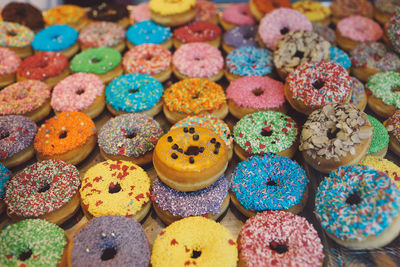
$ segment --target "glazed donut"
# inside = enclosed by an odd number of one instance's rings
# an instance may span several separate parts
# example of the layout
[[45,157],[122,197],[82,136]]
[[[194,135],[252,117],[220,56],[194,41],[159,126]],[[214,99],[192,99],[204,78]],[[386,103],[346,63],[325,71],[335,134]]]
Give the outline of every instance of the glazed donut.
[[0,117],[0,163],[4,164],[7,168],[11,168],[19,165],[25,162],[34,156],[33,143],[34,138],[37,131],[37,127],[34,121],[26,117],[17,115],[9,115]]
[[52,92],[51,102],[51,106],[54,110],[56,114],[65,111],[80,111],[88,115],[92,118],[94,118],[101,114],[105,106],[104,88],[105,87],[102,81],[97,75],[88,73],[75,73],[60,81],[54,88]]
[[219,21],[221,25],[224,29],[226,31],[231,29],[237,26],[246,25],[255,25],[256,21],[253,17],[250,11],[249,4],[247,3],[237,3],[235,4],[231,4],[226,8],[223,11],[221,16],[220,17]]
[[222,87],[216,83],[203,79],[195,78],[183,80],[174,84],[165,90],[163,96],[163,100],[164,104],[163,109],[164,114],[169,122],[174,123],[190,115],[205,114],[210,114],[215,116],[220,119],[224,119],[228,114],[228,108],[224,91]]
[[351,78],[347,71],[340,65],[333,62],[319,61],[317,62],[307,62],[302,64],[287,76],[284,89],[286,98],[292,107],[299,112],[308,115],[315,110],[319,109],[330,103],[346,103],[350,100],[352,85]]
[[375,249],[384,246],[392,241],[400,233],[400,221],[399,212],[400,192],[394,183],[385,173],[377,171],[369,167],[361,165],[352,165],[348,166],[343,166],[332,172],[321,183],[316,193],[315,208],[315,213],[327,235],[337,243],[349,249]]
[[101,21],[113,22],[117,23],[123,27],[124,28],[128,27],[129,23],[129,12],[126,7],[126,6],[115,3],[112,3],[100,2],[100,4],[96,6],[92,6],[88,11],[87,13],[87,17],[91,20],[96,22]]
[[357,78],[353,77],[351,77],[352,87],[352,94],[349,103],[352,104],[357,107],[360,111],[364,111],[365,108],[367,104],[367,95],[365,91],[363,83],[358,80]]
[[98,141],[100,149],[100,153],[105,159],[130,161],[131,162],[140,165],[151,163],[153,155],[153,150],[157,142],[163,134],[163,131],[159,123],[146,115],[135,113],[137,114],[126,114],[118,116],[108,121],[100,130],[98,136]]
[[85,9],[81,7],[74,5],[59,5],[44,12],[44,20],[47,25],[52,25],[61,24],[68,25],[74,28],[79,31],[89,22],[87,18]]
[[74,166],[59,160],[49,160],[38,162],[25,168],[14,176],[12,180],[8,183],[5,195],[4,200],[7,205],[7,213],[13,221],[18,221],[27,218],[41,218],[53,223],[60,225],[72,216],[79,207],[79,194],[78,192],[81,181],[78,169]]
[[207,21],[212,23],[217,24],[219,23],[217,13],[218,15],[217,5],[213,2],[205,0],[198,0],[196,4],[197,6],[197,12],[194,21]]
[[96,145],[96,130],[95,125],[88,115],[77,111],[70,111],[68,112],[62,112],[51,118],[41,125],[35,137],[34,146],[36,152],[36,156],[39,161],[50,159],[55,159],[62,160],[68,163],[75,165],[84,160],[90,153]]
[[187,23],[195,18],[197,12],[196,1],[194,0],[177,0],[173,1],[163,0],[149,0],[150,15],[151,19],[157,23],[168,26],[177,26],[182,25]]
[[127,113],[142,113],[152,117],[156,116],[161,110],[163,105],[161,99],[163,92],[163,87],[161,83],[153,77],[143,74],[134,73],[122,75],[111,81],[106,88],[105,92],[107,109],[114,115],[119,115]]
[[241,213],[248,217],[254,216],[259,212],[270,210],[282,210],[296,214],[300,213],[303,209],[308,199],[308,185],[309,181],[305,172],[297,162],[286,157],[282,157],[271,153],[267,154],[252,156],[237,165],[231,176],[230,191],[232,202]]
[[142,44],[134,47],[124,54],[122,61],[123,68],[125,73],[138,73],[151,75],[154,78],[161,82],[163,82],[169,79],[172,73],[171,63],[172,59],[171,52],[163,46],[149,43],[150,44]]
[[4,6],[1,12],[1,16],[4,21],[14,22],[28,27],[34,31],[40,31],[44,26],[44,20],[41,11],[34,6],[28,3],[11,2]]
[[127,44],[128,48],[130,49],[137,45],[140,45],[145,43],[149,43],[158,44],[163,46],[169,50],[172,46],[172,40],[171,38],[172,34],[170,28],[165,26],[159,25],[154,22],[150,20],[138,22],[128,28],[126,32]]
[[310,223],[303,217],[286,212],[280,211],[267,211],[258,214],[245,222],[240,231],[238,239],[239,255],[238,266],[323,266],[324,254],[323,246],[317,232],[311,223]]
[[71,67],[72,72],[79,72],[92,73],[98,75],[102,80],[106,84],[116,77],[122,74],[123,70],[120,63],[121,63],[122,57],[120,53],[116,50],[108,47],[102,47],[98,48],[94,48],[88,49],[78,54],[72,59],[70,69]]
[[223,40],[222,47],[226,53],[230,53],[233,49],[238,48],[240,48],[246,46],[258,47],[258,43],[256,39],[257,33],[257,27],[252,25],[243,25],[231,29],[225,32],[223,36]]
[[154,243],[151,258],[151,265],[155,267],[166,266],[188,266],[192,264],[202,266],[235,266],[237,262],[238,256],[237,245],[232,235],[227,228],[212,220],[201,217],[188,217],[173,223],[163,230],[157,237]]
[[224,75],[223,67],[224,65],[224,60],[221,52],[215,47],[205,43],[194,42],[183,45],[176,50],[172,57],[173,71],[176,77],[181,80],[192,78],[202,78],[207,79],[213,82],[220,80]]
[[351,65],[351,61],[349,56],[347,53],[340,49],[334,46],[332,46],[329,48],[330,52],[330,61],[334,62],[340,65],[349,72],[350,70]]
[[202,216],[210,219],[217,220],[227,209],[229,205],[228,185],[228,181],[224,175],[223,175],[213,184],[203,189],[192,192],[182,192],[171,188],[164,184],[161,180],[157,179],[152,183],[152,197],[154,209],[157,215],[164,223],[168,225],[183,218],[193,216]]
[[81,49],[84,50],[95,47],[104,47],[104,46],[113,48],[121,52],[125,49],[125,31],[123,27],[115,23],[111,22],[102,21],[98,22],[92,23],[85,27],[80,31],[78,39]]
[[278,44],[281,39],[289,32],[300,30],[312,31],[313,29],[312,23],[310,21],[307,17],[298,11],[290,8],[278,8],[269,13],[260,21],[260,25],[258,29],[258,33],[263,45],[264,45],[269,49],[274,50]]
[[270,75],[273,69],[272,57],[272,53],[268,50],[262,48],[250,47],[246,46],[246,47],[237,48],[233,50],[227,55],[226,60],[225,77],[230,81],[234,81],[234,80],[244,76],[263,76]]
[[5,188],[7,184],[11,177],[11,171],[6,168],[1,162],[0,164],[0,216],[4,212],[6,208],[5,204],[3,200],[3,197],[5,193]]
[[331,21],[330,16],[331,18],[331,12],[330,7],[328,7],[317,1],[301,1],[293,4],[293,9],[294,9],[300,12],[306,16],[311,22],[318,22],[324,25],[328,25]]
[[0,92],[0,116],[17,114],[15,115],[23,115],[36,122],[43,120],[51,111],[50,100],[50,92],[51,88],[42,82],[35,80],[29,80],[20,82],[9,85]]
[[259,21],[263,18],[265,14],[272,12],[276,9],[281,8],[292,8],[292,5],[290,0],[250,0],[249,3],[249,7],[252,14],[255,18]]
[[151,20],[150,15],[149,3],[148,2],[144,2],[139,4],[134,7],[130,14],[131,21],[133,21],[133,23],[141,22],[147,20]]
[[399,189],[400,187],[400,181],[399,177],[400,173],[400,167],[395,164],[392,162],[382,157],[367,155],[359,164],[364,165],[372,168],[380,172],[386,173],[392,180],[396,185]]
[[300,145],[299,149],[307,163],[320,172],[327,173],[343,165],[355,164],[362,160],[367,153],[372,139],[373,129],[366,116],[351,104],[339,103],[330,103],[322,108],[311,113],[303,126],[300,139]]
[[148,241],[146,237],[145,232],[140,223],[134,221],[130,219],[119,216],[102,216],[92,220],[75,234],[72,240],[69,240],[67,254],[68,262],[68,266],[76,266],[91,265],[100,266],[105,265],[122,266],[126,265],[149,266],[150,262],[150,251]]
[[16,74],[19,64],[20,66],[21,60],[16,53],[11,50],[7,48],[1,48],[0,46],[0,88],[4,87],[16,81]]
[[174,30],[173,35],[173,43],[175,48],[177,49],[184,44],[188,43],[199,42],[203,42],[211,45],[217,48],[219,47],[221,38],[220,37],[222,32],[220,27],[213,23],[205,21],[197,21],[178,28]]
[[0,47],[5,47],[10,49],[16,53],[20,58],[24,58],[32,55],[32,51],[31,44],[34,39],[34,35],[33,31],[26,27],[22,25],[16,23],[8,22],[0,22]]
[[70,58],[77,53],[79,49],[79,44],[77,43],[79,32],[72,27],[67,25],[52,25],[42,30],[36,34],[32,42],[32,48],[36,51],[45,51],[49,52],[53,51],[62,53],[68,58]]
[[185,127],[172,130],[160,138],[154,150],[153,159],[153,165],[159,177],[165,184],[174,189],[181,191],[194,191],[202,189],[212,184],[223,175],[228,163],[228,157],[225,142],[220,138],[218,134],[206,128],[198,127]]
[[333,16],[332,21],[333,23],[337,24],[341,19],[354,15],[358,15],[363,16],[369,18],[373,18],[373,12],[374,14],[373,5],[370,1],[366,0],[335,0],[331,3],[330,8]]
[[0,244],[0,265],[5,266],[59,266],[64,263],[62,258],[67,241],[63,229],[51,223],[38,219],[28,219],[8,226],[0,233],[0,237],[2,241]]
[[240,119],[246,115],[261,110],[276,110],[285,113],[286,109],[284,92],[283,87],[283,83],[267,77],[255,76],[245,76],[231,82],[226,90],[226,94],[228,101],[229,112],[236,118]]
[[373,134],[371,144],[367,153],[369,155],[374,156],[378,156],[383,158],[386,154],[388,149],[389,139],[389,135],[385,127],[380,121],[373,117],[369,115],[365,115],[373,128]]
[[32,80],[38,80],[43,82],[50,87],[54,87],[57,83],[69,75],[70,72],[69,67],[68,58],[64,55],[58,52],[40,52],[24,59],[19,66],[17,72],[17,81]]
[[309,31],[297,30],[286,34],[279,42],[274,52],[273,61],[279,75],[282,79],[286,78],[288,74],[295,70],[296,67],[304,63],[314,61],[328,61],[330,56],[330,50],[329,52],[330,43],[314,32]]
[[396,0],[374,0],[374,17],[379,23],[383,25],[390,21],[391,18],[394,12],[400,9],[400,3]]
[[321,23],[315,22],[317,23],[313,23],[313,31],[320,35],[321,36],[326,40],[333,46],[336,46],[336,35],[334,30],[328,26],[320,24]]
[[236,124],[233,130],[235,145],[234,150],[241,160],[245,160],[250,156],[258,154],[275,153],[281,156],[292,158],[297,150],[298,142],[298,137],[299,130],[296,122],[288,116],[282,113],[275,111],[270,110],[266,111],[261,111],[246,115]]
[[139,222],[144,219],[151,207],[150,198],[150,180],[146,172],[137,165],[127,161],[115,161],[110,160],[99,163],[88,169],[82,181],[82,185],[80,189],[81,203],[85,216],[89,219],[96,217],[107,215],[118,215],[133,218]]
[[386,128],[389,134],[389,146],[390,150],[394,152],[396,155],[400,155],[400,112],[398,109],[394,114],[389,117],[384,123],[384,125]]

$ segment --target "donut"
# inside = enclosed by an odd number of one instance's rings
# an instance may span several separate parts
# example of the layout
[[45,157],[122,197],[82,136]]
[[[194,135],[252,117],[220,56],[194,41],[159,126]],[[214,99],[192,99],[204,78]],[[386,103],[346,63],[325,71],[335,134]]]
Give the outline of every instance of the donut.
[[161,180],[157,179],[152,183],[152,197],[154,210],[158,216],[164,223],[168,225],[183,218],[193,216],[201,216],[215,220],[217,220],[227,209],[229,205],[228,185],[228,181],[224,175],[223,175],[213,184],[203,189],[192,192],[182,192],[171,188],[164,184]]
[[357,15],[353,15],[343,19],[338,22],[336,30],[337,40],[338,45],[345,51],[349,52],[361,43],[368,42],[375,42],[383,36],[383,32],[379,24],[371,19],[361,16]]
[[228,53],[226,57],[226,63],[225,74],[226,78],[230,81],[234,81],[234,80],[244,76],[265,76],[271,74],[273,68],[272,57],[272,53],[268,50],[262,48],[250,47],[249,46],[237,48]]
[[331,21],[330,16],[331,18],[331,9],[320,2],[316,1],[302,1],[294,3],[293,4],[293,9],[294,9],[300,12],[306,16],[311,22],[318,22],[325,25],[329,25]]
[[124,28],[128,27],[129,23],[129,12],[126,6],[116,3],[100,2],[98,5],[90,7],[90,8],[87,12],[87,17],[91,20],[96,22],[101,21],[114,22],[119,24]]
[[235,266],[237,262],[238,256],[237,245],[232,235],[227,228],[212,220],[201,217],[188,217],[173,223],[163,230],[157,237],[154,243],[151,258],[151,265],[155,267],[164,266],[187,266],[191,265],[206,266]]
[[68,25],[74,28],[79,31],[89,22],[87,18],[85,9],[81,7],[74,5],[59,5],[44,12],[43,14],[45,23],[49,26],[52,25],[61,24]]
[[19,66],[17,70],[17,81],[32,80],[38,80],[43,82],[50,87],[54,87],[57,83],[69,75],[70,72],[69,67],[68,58],[64,54],[57,52],[40,52],[24,59]]
[[196,78],[192,78],[190,79],[186,79],[175,83],[164,91],[163,98],[164,105],[163,110],[164,114],[169,122],[174,123],[190,115],[205,114],[210,114],[215,116],[220,119],[224,119],[228,114],[228,108],[224,91],[222,87],[216,83],[204,79]]
[[276,110],[283,113],[286,111],[284,91],[283,88],[283,83],[268,77],[254,76],[244,76],[230,83],[226,90],[226,94],[228,101],[229,112],[236,118],[240,119],[246,115],[261,110]]
[[398,109],[394,114],[389,117],[387,121],[384,122],[384,126],[385,126],[389,134],[389,149],[397,155],[400,155],[400,146],[399,142],[400,138],[400,112]]
[[332,46],[329,48],[330,52],[330,60],[340,65],[345,69],[350,72],[351,62],[349,55],[345,52],[339,48]]
[[105,106],[104,85],[101,79],[97,75],[88,73],[75,73],[60,81],[54,88],[52,92],[51,102],[51,106],[56,113],[67,111],[80,111],[88,115],[92,118],[94,118],[101,114]]
[[150,15],[149,3],[148,2],[144,2],[135,6],[131,12],[130,15],[131,20],[135,23],[140,22],[147,20],[151,20]]
[[231,176],[230,191],[232,202],[241,213],[248,217],[254,216],[259,212],[270,210],[282,210],[296,214],[300,213],[303,209],[308,199],[308,185],[309,181],[305,172],[297,162],[286,157],[282,157],[271,153],[267,154],[252,156],[237,165]]
[[34,146],[36,152],[36,156],[39,161],[50,159],[55,159],[62,160],[68,163],[75,165],[84,160],[90,153],[96,145],[96,130],[95,125],[88,115],[77,111],[69,111],[67,112],[61,112],[55,116],[45,121],[45,123],[41,125],[35,137]]
[[14,220],[21,220],[27,218],[41,218],[53,223],[60,225],[72,216],[79,207],[79,196],[78,192],[81,181],[78,170],[75,166],[66,163],[60,160],[45,160],[47,161],[38,162],[25,168],[14,176],[12,180],[8,183],[5,195],[4,200],[7,205],[7,214]]
[[386,173],[392,180],[396,185],[399,189],[400,187],[400,167],[393,163],[393,162],[386,159],[382,157],[367,155],[359,164],[364,165],[372,168],[380,172]]
[[400,219],[398,215],[400,208],[400,192],[393,181],[384,172],[379,172],[369,167],[361,165],[351,165],[349,166],[343,166],[332,172],[322,181],[317,190],[315,204],[315,213],[327,235],[337,243],[345,247],[353,250],[364,249],[373,249],[381,247],[391,242],[400,233]]
[[284,90],[286,98],[292,107],[299,112],[308,115],[315,110],[319,109],[330,103],[347,103],[351,97],[351,93],[352,85],[351,78],[347,71],[340,65],[333,62],[319,61],[317,62],[307,62],[300,65],[292,72],[287,76]]
[[332,18],[332,22],[336,24],[342,19],[353,15],[358,15],[370,18],[373,18],[373,12],[374,14],[373,5],[370,1],[366,0],[335,0],[331,3],[330,8],[333,16]]
[[217,48],[219,47],[221,38],[221,32],[222,34],[221,28],[217,25],[213,23],[206,21],[196,21],[184,26],[177,28],[173,31],[173,43],[175,48],[177,49],[184,44],[189,43],[198,42],[202,42],[207,43]]
[[128,48],[130,49],[137,45],[140,45],[146,43],[150,43],[162,45],[169,50],[172,46],[172,40],[171,38],[172,34],[170,28],[165,26],[159,25],[154,22],[150,20],[140,22],[136,23],[128,28],[126,32],[127,44]]
[[196,4],[197,6],[197,12],[194,21],[206,21],[211,22],[215,24],[219,24],[217,13],[218,15],[217,5],[213,2],[205,0],[198,0]]
[[118,76],[107,85],[105,92],[107,109],[114,115],[119,115],[127,113],[135,113],[139,112],[152,117],[157,115],[162,110],[162,103],[161,99],[163,92],[163,86],[158,80],[148,75],[135,73]]
[[302,129],[299,149],[307,163],[320,172],[327,173],[343,165],[355,164],[362,160],[367,153],[372,140],[373,128],[364,114],[351,104],[339,103],[329,103],[321,109],[316,110],[310,114]]
[[78,54],[72,59],[70,67],[72,72],[79,72],[92,73],[98,75],[102,80],[106,84],[116,77],[122,74],[123,70],[120,63],[122,59],[121,53],[112,48],[106,47],[101,47],[95,48],[88,49]]
[[163,134],[163,131],[159,123],[146,115],[137,113],[135,114],[126,114],[118,116],[108,121],[100,130],[98,136],[98,141],[100,149],[100,153],[105,159],[130,161],[131,162],[140,165],[151,163],[153,154],[154,147]]
[[20,58],[24,58],[32,55],[32,49],[31,44],[34,39],[34,35],[33,31],[26,27],[20,24],[11,22],[0,22],[0,47],[5,47],[10,49],[16,53]]
[[397,12],[400,8],[400,3],[396,0],[374,0],[374,17],[379,23],[383,25],[390,21],[391,18],[394,12]]
[[396,71],[400,69],[400,59],[398,55],[392,52],[384,44],[377,42],[367,43],[363,43],[354,48],[350,53],[351,63],[352,64],[351,71],[353,75],[363,82],[367,82],[370,76],[376,73],[383,71]]
[[41,11],[34,6],[28,3],[11,2],[4,6],[1,12],[1,16],[4,21],[13,22],[23,25],[30,28],[34,31],[38,31],[44,27],[44,20]]
[[137,73],[146,74],[150,75],[159,81],[163,82],[169,79],[172,73],[171,63],[172,61],[172,56],[170,51],[164,47],[160,45],[154,44],[148,43],[150,44],[144,44],[138,45],[132,48],[124,54],[122,61],[123,68],[125,73]]
[[52,25],[42,30],[36,34],[32,42],[32,48],[36,51],[48,51],[46,52],[54,51],[59,52],[70,58],[78,52],[79,46],[77,42],[79,33],[73,27],[66,25]]
[[38,219],[28,219],[8,226],[0,233],[0,237],[2,241],[0,244],[0,265],[5,266],[57,266],[64,263],[62,260],[64,249],[67,243],[66,237],[63,229],[54,224]]
[[330,43],[314,32],[301,30],[298,30],[287,33],[279,42],[274,52],[273,61],[279,75],[282,79],[286,78],[288,74],[295,70],[296,67],[304,63],[314,61],[325,61],[329,60],[330,54],[329,48],[331,47]]
[[34,152],[32,144],[37,131],[37,127],[34,121],[26,117],[18,115],[9,115],[0,117],[0,163],[4,164],[6,168],[11,168],[20,165],[34,156]]
[[283,211],[265,211],[247,220],[240,230],[238,241],[239,257],[238,266],[323,266],[324,254],[323,246],[317,232],[311,223],[310,223],[303,217]]
[[115,161],[109,160],[97,164],[91,167],[85,174],[82,181],[82,185],[80,190],[81,200],[81,204],[86,217],[90,219],[96,217],[107,215],[118,215],[133,218],[139,222],[144,219],[151,207],[150,198],[150,180],[146,172],[137,165],[127,161]]
[[373,128],[373,134],[371,144],[367,153],[368,155],[375,156],[383,157],[386,155],[388,147],[389,141],[389,135],[385,127],[380,121],[373,117],[369,115],[365,115]]
[[258,154],[275,153],[281,156],[292,158],[297,150],[297,137],[299,132],[297,124],[293,119],[286,115],[276,111],[268,110],[266,111],[259,111],[245,116],[238,121],[233,130],[235,145],[234,150],[241,160],[245,160],[250,156]]
[[228,53],[232,51],[232,50],[236,48],[240,48],[246,46],[258,47],[258,44],[256,39],[257,33],[257,27],[252,25],[243,25],[241,26],[235,27],[225,32],[223,36],[223,40],[222,47],[226,53]]
[[352,87],[352,92],[351,97],[349,103],[352,104],[357,107],[360,111],[364,111],[365,108],[367,104],[367,95],[365,91],[363,83],[358,80],[357,78],[353,77],[351,77]]
[[170,131],[159,139],[154,150],[153,157],[153,165],[159,177],[165,184],[174,189],[181,191],[194,191],[202,189],[216,182],[223,174],[227,167],[228,161],[228,156],[225,142],[220,138],[218,134],[209,129],[200,127],[186,127],[174,129]]
[[392,48],[397,52],[400,53],[400,42],[398,39],[400,32],[400,8],[398,11],[394,13],[390,20],[385,26],[387,25],[387,30],[386,28],[385,34],[390,43]]
[[159,24],[167,26],[177,26],[185,24],[194,19],[197,13],[196,0],[177,0],[173,1],[161,0],[149,0],[150,16],[152,20]]
[[1,48],[0,46],[0,88],[4,87],[16,81],[16,74],[19,64],[20,66],[21,60],[15,52],[7,48]]
[[311,21],[304,15],[298,11],[290,8],[278,8],[269,13],[260,21],[260,25],[258,31],[259,37],[264,45],[269,49],[274,50],[278,44],[281,39],[289,32],[300,30],[312,31],[313,27]]
[[336,36],[335,31],[331,28],[325,25],[324,25],[317,22],[315,23],[313,23],[313,31],[320,35],[321,36],[326,40],[333,46],[336,46]]
[[101,216],[92,220],[75,234],[73,238],[68,244],[67,257],[69,266],[76,266],[93,265],[100,266],[104,265],[123,266],[129,265],[142,266],[149,266],[150,262],[150,251],[148,241],[146,237],[145,232],[140,223],[134,221],[130,219],[119,216]]
[[116,23],[110,22],[102,21],[92,23],[86,26],[80,31],[78,39],[81,49],[84,50],[95,47],[104,47],[104,46],[113,48],[121,52],[125,49],[125,32],[124,28]]
[[219,21],[221,25],[224,29],[226,31],[231,29],[237,26],[246,25],[255,25],[256,21],[253,17],[250,11],[249,4],[247,3],[238,3],[234,4],[231,4],[223,10],[222,14],[220,17]]
[[8,86],[1,91],[0,92],[0,116],[11,115],[23,115],[36,122],[40,121],[46,117],[51,111],[50,100],[50,87],[40,81],[34,80],[28,80],[15,83]]
[[3,197],[5,193],[5,188],[8,181],[10,180],[11,176],[11,171],[6,168],[1,162],[0,164],[0,215],[1,213],[2,215],[6,208],[5,204],[3,200]]
[[224,75],[223,67],[224,65],[224,60],[221,52],[217,48],[206,43],[193,42],[193,43],[184,44],[176,50],[172,57],[173,71],[174,75],[179,79],[182,80],[190,78],[202,78],[207,79],[213,82],[220,80]]
[[390,71],[386,72],[380,72],[373,75],[369,78],[366,87],[371,94],[368,97],[368,105],[374,113],[384,118],[387,118],[394,114],[396,110],[400,108],[400,96],[396,93],[397,89],[400,85],[400,74],[397,72]]
[[265,14],[272,12],[276,9],[281,8],[292,8],[292,5],[290,0],[250,0],[249,3],[249,7],[252,14],[255,18],[259,21],[263,18]]

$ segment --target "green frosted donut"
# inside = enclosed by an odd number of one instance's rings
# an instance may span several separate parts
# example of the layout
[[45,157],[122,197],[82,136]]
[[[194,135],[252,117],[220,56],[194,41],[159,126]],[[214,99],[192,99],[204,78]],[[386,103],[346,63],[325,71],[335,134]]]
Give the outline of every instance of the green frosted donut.
[[71,62],[71,70],[74,72],[81,72],[98,74],[99,75],[104,74],[118,66],[120,63],[122,58],[120,52],[114,49],[107,47],[102,47],[98,48],[94,48],[86,50],[80,53],[73,58]]
[[380,99],[387,105],[392,105],[396,107],[396,108],[400,108],[400,95],[393,90],[393,89],[397,88],[397,91],[400,86],[400,74],[396,72],[380,72],[370,77],[366,85],[367,89],[371,91],[373,96]]
[[375,118],[369,115],[366,115],[369,121],[373,127],[373,135],[370,147],[367,154],[376,153],[380,151],[389,144],[389,135],[386,129],[382,123]]
[[66,239],[64,231],[56,225],[40,219],[27,219],[14,224],[10,225],[1,232],[0,233],[0,266],[58,266],[63,254],[63,251],[66,244]]

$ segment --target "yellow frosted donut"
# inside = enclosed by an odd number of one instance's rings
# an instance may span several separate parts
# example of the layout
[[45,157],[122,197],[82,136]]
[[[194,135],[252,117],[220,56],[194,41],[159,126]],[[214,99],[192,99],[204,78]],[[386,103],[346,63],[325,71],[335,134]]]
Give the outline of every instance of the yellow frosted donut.
[[173,223],[162,231],[158,236],[154,244],[151,257],[151,263],[153,267],[164,266],[162,267],[175,266],[236,266],[238,255],[237,246],[231,233],[222,225],[212,220],[201,217],[188,217]]
[[400,167],[395,164],[387,159],[376,156],[366,156],[360,163],[361,165],[365,165],[373,168],[376,170],[386,173],[389,177],[393,179],[393,180],[399,189],[400,187]]
[[[320,22],[325,22],[323,21],[330,18],[331,12],[330,8],[323,5],[322,3],[314,1],[300,1],[298,2],[297,2],[292,5],[294,9],[304,14],[311,22],[315,22],[319,21]],[[328,24],[329,22],[328,23],[324,23],[324,24]]]
[[196,0],[150,0],[149,5],[150,11],[150,15],[151,19],[160,24],[168,26],[176,26],[184,24],[192,20],[196,15],[197,11],[196,4]]

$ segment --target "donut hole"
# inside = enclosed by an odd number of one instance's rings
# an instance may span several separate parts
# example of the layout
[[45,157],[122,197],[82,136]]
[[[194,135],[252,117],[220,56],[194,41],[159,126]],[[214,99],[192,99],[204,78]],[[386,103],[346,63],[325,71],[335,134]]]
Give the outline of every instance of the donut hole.
[[299,58],[303,58],[304,56],[304,52],[300,51],[296,51],[295,55],[294,56]]
[[312,85],[315,89],[319,90],[323,88],[325,84],[325,81],[321,79],[317,79]]
[[136,93],[140,90],[133,88],[128,91],[131,95],[132,94]]
[[135,132],[127,132],[125,136],[126,138],[131,139],[135,138],[137,135]]
[[115,247],[111,247],[109,248],[105,248],[102,253],[101,256],[101,260],[103,261],[107,261],[112,259],[116,256],[117,252],[117,249]]
[[391,89],[391,91],[395,93],[400,94],[400,86],[396,85],[397,86],[393,86]]
[[200,61],[202,59],[196,56],[194,59],[196,61]]
[[280,33],[283,35],[287,34],[289,32],[289,28],[288,27],[284,27],[280,29]]
[[33,253],[31,249],[25,249],[27,250],[23,250],[18,256],[18,258],[21,262],[22,261],[28,260],[31,257]]
[[346,202],[349,205],[357,205],[361,203],[361,192],[357,190],[356,190],[347,197]]
[[60,41],[58,40],[62,37],[59,35],[57,35],[51,38],[53,39],[51,40],[56,41]]
[[121,187],[119,183],[117,182],[115,185],[112,181],[109,185],[109,190],[108,190],[110,194],[112,194],[117,193],[121,191]]
[[328,139],[334,139],[336,138],[338,133],[339,133],[340,129],[336,128],[332,128],[328,129],[327,135]]
[[59,135],[59,139],[63,139],[67,137],[67,131],[62,131]]
[[272,135],[272,131],[268,128],[267,130],[267,128],[263,128],[261,131],[261,135],[265,137],[268,137]]
[[192,156],[197,156],[200,152],[201,154],[201,150],[200,147],[196,146],[189,146],[185,152],[184,153],[185,155]]
[[267,182],[266,185],[271,186],[276,186],[277,184],[275,181],[271,180]]
[[278,254],[282,254],[287,252],[288,250],[288,249],[287,245],[283,244],[273,241],[272,241],[269,246],[270,248],[271,249],[277,252]]
[[197,250],[193,250],[192,253],[191,258],[196,259],[200,257],[202,253],[202,252]]
[[50,188],[50,184],[46,182],[44,184],[40,185],[39,190],[38,188],[38,193],[43,193],[49,190]]
[[10,133],[5,129],[0,128],[0,140],[8,138],[10,135]]
[[100,62],[102,60],[100,59],[99,59],[95,57],[91,59],[90,62],[91,63],[95,64]]
[[17,36],[18,35],[17,32],[16,32],[12,30],[8,31],[7,30],[7,35],[13,37]]
[[85,92],[84,88],[77,88],[79,89],[75,92],[77,95],[81,95]]
[[243,38],[246,39],[250,39],[254,36],[250,33],[252,32],[246,32],[243,34]]
[[260,88],[256,88],[258,89],[255,89],[252,91],[253,95],[258,96],[262,96],[260,95],[264,94],[264,91]]
[[196,92],[192,97],[192,99],[198,99],[200,97],[199,92]]

